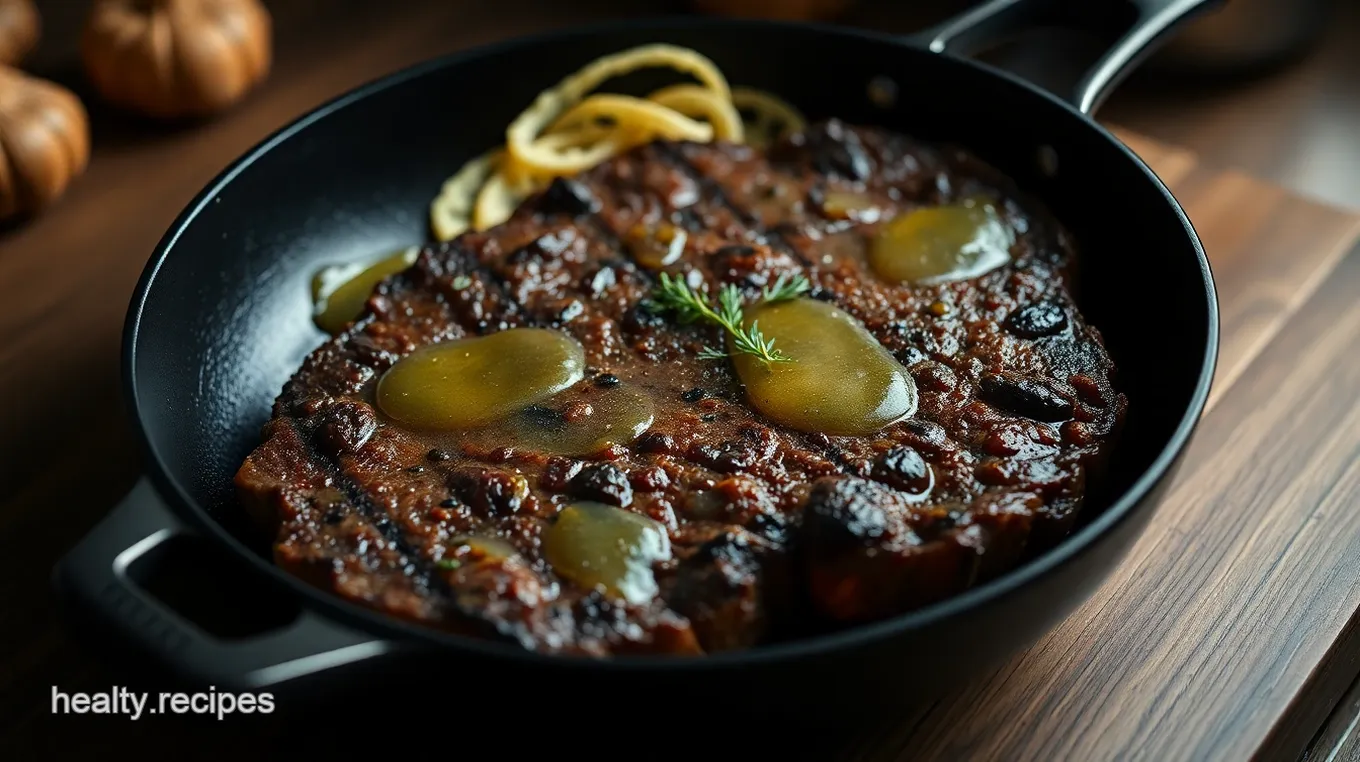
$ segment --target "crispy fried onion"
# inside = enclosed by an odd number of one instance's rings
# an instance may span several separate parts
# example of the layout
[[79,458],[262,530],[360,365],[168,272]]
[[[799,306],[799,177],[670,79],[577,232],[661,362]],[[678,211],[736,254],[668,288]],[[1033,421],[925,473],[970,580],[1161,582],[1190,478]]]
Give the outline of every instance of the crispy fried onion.
[[[659,139],[704,142],[719,140],[763,145],[804,126],[804,119],[794,107],[767,92],[745,88],[732,89],[713,61],[692,50],[667,44],[652,44],[601,57],[538,96],[507,128],[505,145],[470,160],[446,182],[430,207],[432,229],[438,240],[449,240],[468,230],[484,230],[507,220],[523,199],[546,186],[555,177],[574,175],[628,149]],[[665,87],[644,97],[593,92],[609,79],[645,68],[669,68],[693,77],[699,84],[684,83]]]

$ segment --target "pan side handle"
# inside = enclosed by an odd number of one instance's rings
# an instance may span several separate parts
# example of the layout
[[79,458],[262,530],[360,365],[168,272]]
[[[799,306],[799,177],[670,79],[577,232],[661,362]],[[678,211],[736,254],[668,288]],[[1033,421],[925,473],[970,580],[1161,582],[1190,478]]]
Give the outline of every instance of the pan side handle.
[[[179,614],[136,580],[130,570],[141,560],[175,539],[192,533],[164,504],[148,480],[142,479],[115,509],[82,539],[55,567],[53,582],[70,621],[82,630],[79,635],[100,640],[100,646],[145,657],[178,678],[240,691],[253,691],[307,679],[348,664],[373,659],[392,650],[392,644],[325,619],[300,606],[295,614],[268,631],[239,638],[222,637],[208,632]],[[222,594],[222,590],[204,589],[195,593],[209,597]],[[257,573],[239,562],[241,575]]]
[[1099,108],[1108,94],[1180,24],[1221,4],[1224,0],[987,0],[978,6],[912,37],[921,45],[939,54],[969,55],[1016,32],[1042,25],[1053,25],[1090,31],[1114,40],[1088,69],[1066,100],[1084,114],[1091,115]]

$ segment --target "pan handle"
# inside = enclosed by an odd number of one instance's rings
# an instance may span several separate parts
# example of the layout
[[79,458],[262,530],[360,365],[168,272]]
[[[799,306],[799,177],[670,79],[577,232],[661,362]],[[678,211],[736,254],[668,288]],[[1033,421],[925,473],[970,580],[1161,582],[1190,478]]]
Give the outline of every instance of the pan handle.
[[913,37],[934,53],[967,55],[1014,32],[1038,25],[1057,25],[1087,30],[1116,38],[1104,54],[1086,71],[1067,100],[1084,114],[1092,115],[1112,90],[1181,23],[1220,4],[1222,0],[1038,0],[987,0],[976,7]]
[[[103,645],[149,658],[178,678],[240,691],[254,691],[304,679],[333,668],[385,654],[392,645],[367,634],[347,628],[300,607],[295,617],[273,630],[240,639],[217,637],[187,620],[151,593],[128,572],[136,562],[177,537],[193,533],[167,508],[148,480],[142,479],[115,509],[82,539],[56,566],[53,581],[70,621],[76,622],[83,632],[99,639]],[[258,573],[241,563],[240,575]],[[223,590],[204,589],[202,595],[222,594]]]

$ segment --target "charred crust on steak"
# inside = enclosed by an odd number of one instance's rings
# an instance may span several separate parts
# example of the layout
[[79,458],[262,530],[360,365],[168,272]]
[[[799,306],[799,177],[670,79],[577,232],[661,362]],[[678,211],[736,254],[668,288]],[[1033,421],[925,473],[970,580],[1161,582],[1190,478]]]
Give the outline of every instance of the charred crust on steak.
[[633,501],[633,492],[628,476],[616,466],[610,463],[592,463],[582,466],[576,475],[571,478],[567,485],[568,494],[583,500],[598,502],[627,508]]
[[546,214],[561,214],[573,217],[582,217],[593,213],[599,209],[600,203],[589,189],[574,179],[558,177],[553,179],[549,186],[537,199],[537,209]]

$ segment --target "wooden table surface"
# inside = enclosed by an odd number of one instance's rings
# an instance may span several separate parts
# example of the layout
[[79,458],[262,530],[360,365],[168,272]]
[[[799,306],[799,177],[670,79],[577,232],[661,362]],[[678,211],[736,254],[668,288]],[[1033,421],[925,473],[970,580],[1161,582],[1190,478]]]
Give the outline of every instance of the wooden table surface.
[[[1029,651],[914,715],[841,743],[826,755],[845,760],[930,759],[1295,759],[1317,738],[1340,745],[1345,735],[1327,720],[1360,670],[1360,648],[1353,625],[1360,597],[1360,373],[1360,215],[1308,200],[1232,169],[1203,162],[1192,152],[1122,131],[1121,136],[1167,181],[1202,234],[1220,290],[1223,325],[1222,357],[1210,410],[1162,507],[1128,559],[1087,604]],[[0,507],[0,553],[14,568],[0,582],[0,759],[62,759],[126,749],[193,759],[223,759],[256,749],[260,739],[221,728],[204,744],[203,728],[181,732],[167,721],[103,723],[86,733],[55,730],[49,700],[52,685],[70,691],[102,689],[109,682],[101,666],[71,642],[54,615],[46,578],[52,563],[136,481],[140,465],[118,397],[118,348],[126,302],[151,248],[190,197],[229,161],[279,125],[335,94],[406,64],[469,45],[596,18],[636,15],[659,5],[600,0],[574,4],[505,0],[493,4],[423,1],[398,14],[389,4],[292,0],[272,3],[277,28],[275,72],[244,106],[210,123],[174,130],[143,125],[93,106],[96,151],[88,173],[55,208],[27,225],[0,232],[0,429],[6,433],[0,475],[12,487]],[[46,50],[40,69],[81,89],[61,44]]]

